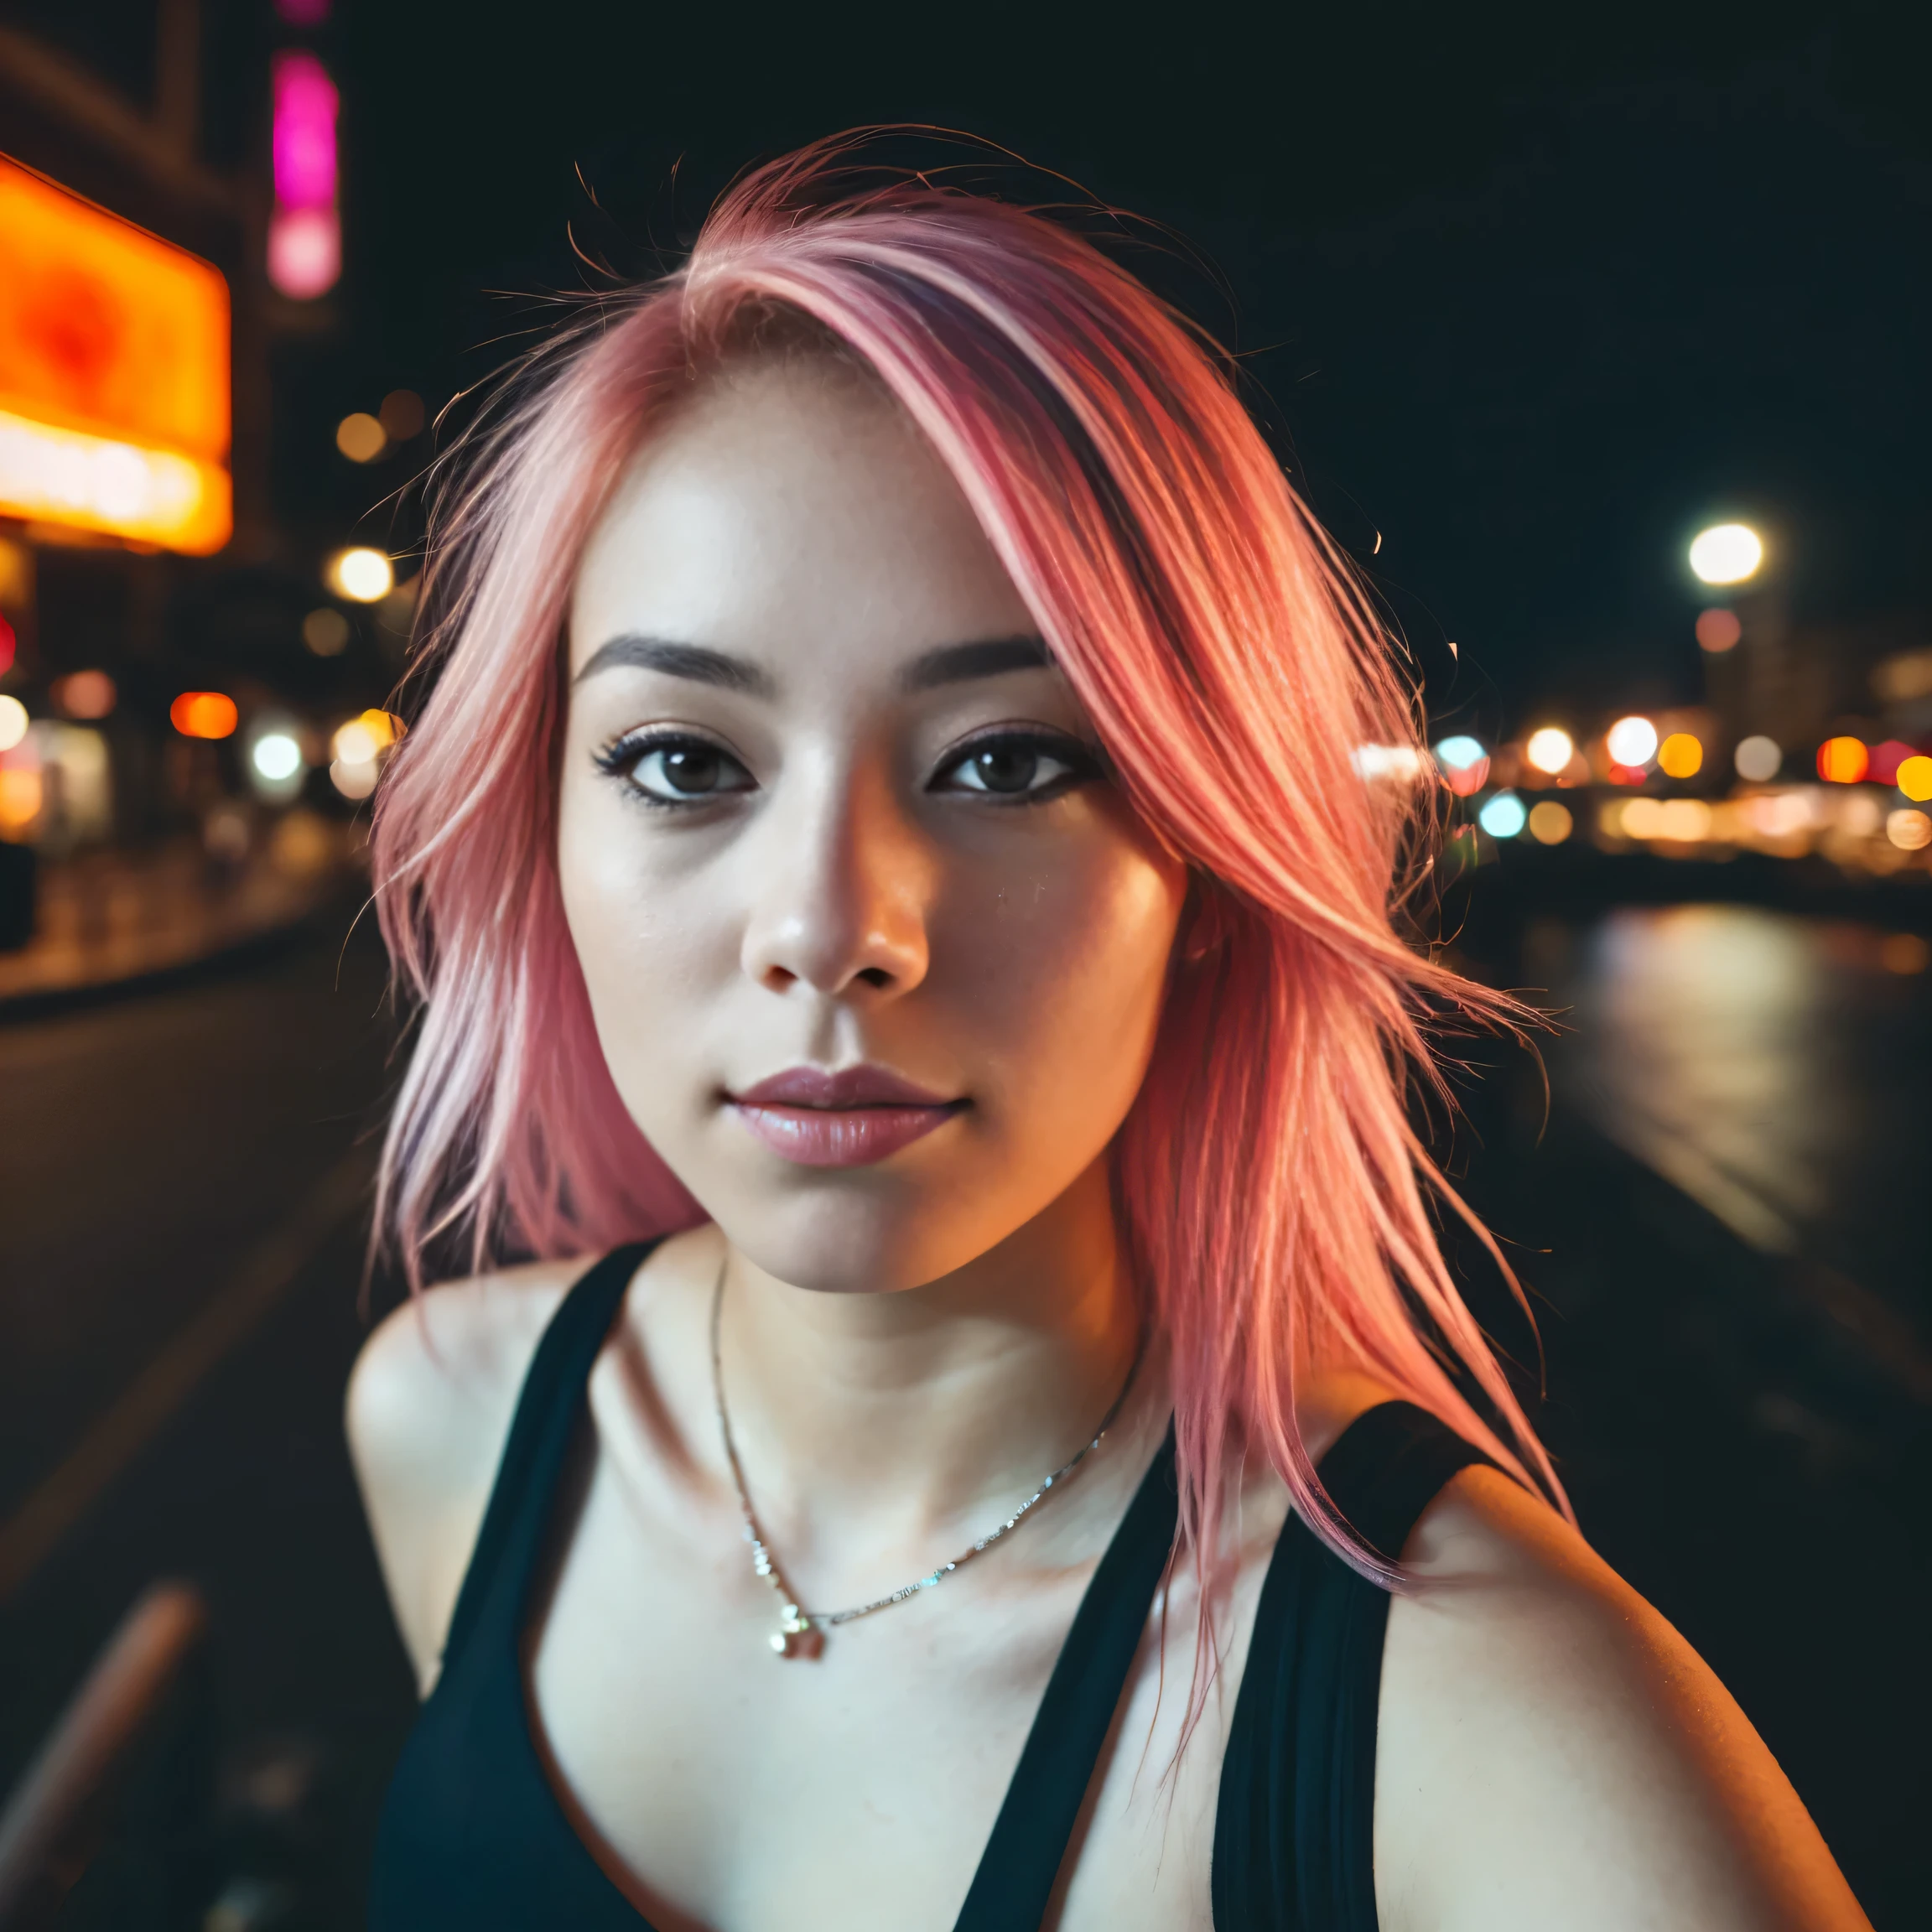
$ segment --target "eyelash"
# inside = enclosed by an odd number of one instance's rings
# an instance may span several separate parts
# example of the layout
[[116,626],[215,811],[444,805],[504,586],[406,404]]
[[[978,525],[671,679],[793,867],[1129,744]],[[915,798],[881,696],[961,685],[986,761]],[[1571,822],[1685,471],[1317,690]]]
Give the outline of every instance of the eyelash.
[[[1091,749],[1078,739],[1044,729],[1007,728],[990,730],[953,749],[927,789],[967,794],[1001,808],[1043,804],[1104,775],[1103,764]],[[689,751],[714,755],[742,771],[742,764],[715,741],[691,732],[649,730],[621,735],[593,753],[593,762],[602,773],[624,784],[628,796],[648,809],[676,812],[698,808],[756,788],[755,784],[673,799],[653,792],[636,782],[636,767],[654,754]],[[984,787],[941,787],[938,781],[990,749],[1020,746],[1067,767],[1064,773],[1035,789],[1004,795]]]

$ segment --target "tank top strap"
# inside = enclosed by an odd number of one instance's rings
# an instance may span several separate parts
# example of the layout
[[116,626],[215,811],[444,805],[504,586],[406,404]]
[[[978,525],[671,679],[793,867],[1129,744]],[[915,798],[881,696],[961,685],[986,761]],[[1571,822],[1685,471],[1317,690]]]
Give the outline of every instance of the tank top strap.
[[511,1426],[444,1647],[444,1672],[473,1637],[486,1602],[501,1602],[518,1613],[547,1532],[552,1503],[569,1454],[586,1383],[638,1267],[658,1243],[647,1240],[621,1246],[595,1263],[573,1284],[548,1322],[524,1376]]
[[[1212,1918],[1218,1932],[1377,1932],[1373,1836],[1376,1742],[1389,1593],[1343,1562],[1294,1513],[1283,1529],[1264,1583],[1223,1760],[1212,1863]],[[1461,1469],[1493,1460],[1420,1406],[1395,1401],[1366,1410],[1330,1446],[1317,1472],[1337,1509],[1364,1541],[1393,1563],[1427,1505]]]
[[1141,1639],[1151,1603],[1174,1549],[1178,1507],[1171,1426],[1092,1578],[1065,1640],[959,1916],[954,1932],[1013,1932],[1041,1925]]
[[1318,1474],[1332,1500],[1356,1533],[1387,1561],[1394,1564],[1420,1517],[1449,1481],[1464,1468],[1478,1464],[1495,1467],[1491,1457],[1450,1429],[1439,1417],[1414,1404],[1393,1400],[1365,1410],[1333,1443],[1322,1461]]

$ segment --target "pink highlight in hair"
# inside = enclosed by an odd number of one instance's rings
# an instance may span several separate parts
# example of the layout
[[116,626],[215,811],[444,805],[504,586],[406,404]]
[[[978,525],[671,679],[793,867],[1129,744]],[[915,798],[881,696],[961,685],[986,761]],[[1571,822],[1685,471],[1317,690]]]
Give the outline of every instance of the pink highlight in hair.
[[[479,1270],[505,1248],[563,1256],[689,1224],[699,1212],[630,1120],[605,1068],[563,915],[555,862],[553,752],[564,699],[558,641],[579,555],[610,491],[657,421],[727,356],[758,353],[748,315],[798,314],[876,374],[954,475],[1083,703],[1138,811],[1190,864],[1195,877],[1152,1067],[1115,1146],[1118,1199],[1136,1271],[1171,1350],[1184,1538],[1204,1567],[1241,1458],[1265,1455],[1315,1530],[1366,1573],[1391,1576],[1334,1518],[1296,1428],[1293,1390],[1315,1368],[1358,1369],[1433,1411],[1565,1506],[1561,1487],[1441,1255],[1431,1196],[1488,1239],[1435,1168],[1405,1104],[1412,1072],[1445,1092],[1427,1037],[1431,1015],[1513,1026],[1519,1010],[1404,944],[1390,917],[1431,818],[1430,763],[1385,635],[1349,569],[1293,492],[1214,357],[1145,287],[1071,231],[1023,209],[910,179],[865,190],[843,186],[844,141],[824,143],[748,176],[714,208],[686,267],[539,350],[527,394],[474,436],[465,483],[436,518],[425,574],[437,686],[383,778],[373,844],[380,913],[403,995],[420,1008],[420,1035],[397,1100],[379,1182],[379,1220],[418,1285],[428,1242],[460,1232]],[[1407,781],[1365,780],[1350,761],[1359,745],[1412,749]],[[1467,1402],[1434,1348],[1449,1351],[1509,1432],[1505,1442]]]

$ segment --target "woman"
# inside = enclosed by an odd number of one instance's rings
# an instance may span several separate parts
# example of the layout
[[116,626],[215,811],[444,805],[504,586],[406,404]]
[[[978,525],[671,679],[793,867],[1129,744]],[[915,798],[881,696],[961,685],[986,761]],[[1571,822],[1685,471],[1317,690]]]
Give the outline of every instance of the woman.
[[381,1212],[413,1277],[429,1243],[467,1231],[475,1278],[428,1292],[371,1339],[351,1389],[350,1432],[397,1617],[428,1701],[388,1800],[374,1877],[377,1926],[1174,1928],[1846,1927],[1865,1923],[1806,1815],[1744,1718],[1685,1644],[1593,1555],[1437,1252],[1428,1195],[1442,1192],[1404,1111],[1429,1011],[1508,1012],[1398,941],[1389,918],[1426,803],[1413,711],[1359,591],[1293,496],[1210,355],[1130,276],[1043,218],[922,183],[851,187],[834,144],[752,175],[715,210],[687,267],[564,340],[480,449],[426,567],[439,681],[384,781],[374,848],[385,931],[422,1025],[385,1155]]

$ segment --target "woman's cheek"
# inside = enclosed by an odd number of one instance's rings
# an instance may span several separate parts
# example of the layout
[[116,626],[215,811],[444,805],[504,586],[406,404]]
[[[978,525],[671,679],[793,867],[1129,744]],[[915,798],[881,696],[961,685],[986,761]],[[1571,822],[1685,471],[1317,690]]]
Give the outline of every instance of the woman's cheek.
[[574,827],[566,815],[559,841],[560,880],[567,922],[587,989],[600,1046],[618,1093],[640,1127],[652,1138],[678,1130],[678,1122],[691,1114],[693,1089],[703,1084],[696,1065],[707,976],[706,958],[716,950],[716,911],[690,880],[658,880],[638,860],[636,833],[580,818]]
[[1185,892],[1185,875],[1111,842],[1083,855],[1084,863],[1032,872],[995,897],[996,916],[963,928],[947,949],[970,969],[956,981],[972,1012],[967,1022],[985,1063],[998,1068],[998,1087],[1015,1136],[1041,1149],[1106,1142],[1136,1093],[1159,1022],[1171,947]]

